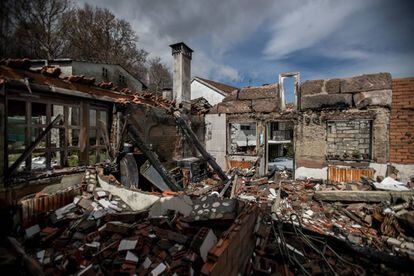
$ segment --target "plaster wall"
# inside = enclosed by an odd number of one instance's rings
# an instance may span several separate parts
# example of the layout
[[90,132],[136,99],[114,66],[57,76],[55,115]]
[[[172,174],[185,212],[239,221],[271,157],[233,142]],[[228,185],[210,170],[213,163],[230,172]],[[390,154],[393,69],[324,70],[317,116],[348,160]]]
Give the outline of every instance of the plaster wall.
[[203,97],[212,105],[222,102],[225,96],[224,96],[218,92],[211,88],[201,83],[197,80],[196,79],[191,82],[191,99],[196,99],[200,97]]

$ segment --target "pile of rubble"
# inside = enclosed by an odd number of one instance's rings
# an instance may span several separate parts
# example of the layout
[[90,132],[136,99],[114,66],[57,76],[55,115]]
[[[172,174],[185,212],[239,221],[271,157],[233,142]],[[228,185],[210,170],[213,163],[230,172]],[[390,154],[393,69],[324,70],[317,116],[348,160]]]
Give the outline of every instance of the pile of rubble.
[[46,274],[69,274],[88,275],[101,273],[112,274],[119,272],[142,275],[147,274],[155,275],[164,274],[199,274],[207,258],[209,250],[216,245],[218,240],[234,222],[246,205],[233,199],[220,198],[215,194],[199,197],[191,197],[181,193],[163,192],[165,193],[145,193],[121,188],[113,176],[105,176],[93,169],[88,169],[80,188],[82,192],[70,203],[46,215],[33,226],[26,228],[23,242],[29,254],[38,260]]
[[[220,259],[230,258],[231,254],[225,250],[244,240],[240,236],[242,232],[247,235],[245,249],[252,248],[244,270],[246,274],[321,274],[339,274],[356,275],[378,273],[407,272],[412,264],[414,253],[412,192],[376,191],[359,187],[365,184],[329,184],[316,180],[287,180],[282,172],[271,179],[255,177],[255,169],[235,169],[229,172],[229,181],[225,182],[215,178],[208,178],[196,183],[190,183],[184,192],[146,192],[125,188],[111,175],[104,175],[102,168],[87,170],[79,188],[80,192],[70,203],[43,216],[37,223],[25,229],[24,236],[21,240],[29,254],[38,260],[46,274],[76,273],[80,275],[125,273],[143,275],[212,274]],[[258,216],[248,216],[254,208],[260,211]],[[244,227],[250,219],[252,229]]]

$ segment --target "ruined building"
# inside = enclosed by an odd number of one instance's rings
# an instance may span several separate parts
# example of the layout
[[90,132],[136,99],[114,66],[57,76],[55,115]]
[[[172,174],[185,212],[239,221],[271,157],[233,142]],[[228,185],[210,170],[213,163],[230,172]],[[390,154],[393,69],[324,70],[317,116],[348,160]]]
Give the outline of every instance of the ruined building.
[[[280,74],[277,83],[238,89],[200,78],[198,93],[207,87],[224,99],[213,106],[204,98],[191,96],[191,63],[193,50],[184,43],[170,45],[172,51],[174,82],[170,99],[81,75],[64,75],[60,67],[48,66],[34,69],[30,60],[2,60],[0,64],[0,183],[0,213],[4,227],[0,241],[0,250],[7,257],[0,260],[0,267],[7,274],[25,274],[98,275],[294,275],[298,274],[349,275],[411,273],[414,256],[413,229],[414,119],[414,78],[393,79],[388,72],[337,79],[301,81],[299,72]],[[285,84],[293,79],[293,90]]]
[[269,166],[279,163],[294,169],[294,178],[310,177],[341,182],[358,181],[361,174],[373,177],[393,175],[406,183],[413,174],[413,129],[410,121],[413,117],[413,104],[411,100],[414,87],[413,79],[392,79],[389,73],[368,74],[349,78],[321,80],[311,80],[298,84],[299,73],[293,73],[288,76],[296,78],[294,101],[286,104],[282,82],[264,86],[243,88],[226,97],[223,102],[214,106],[206,116],[206,146],[222,166],[235,166],[248,167],[257,162],[261,175],[267,174]]

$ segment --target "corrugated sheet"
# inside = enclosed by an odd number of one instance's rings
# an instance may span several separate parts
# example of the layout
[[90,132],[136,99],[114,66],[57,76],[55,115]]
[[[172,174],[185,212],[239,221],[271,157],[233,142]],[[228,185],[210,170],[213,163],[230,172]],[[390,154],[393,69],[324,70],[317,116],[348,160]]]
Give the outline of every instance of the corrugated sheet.
[[358,182],[360,179],[362,175],[366,176],[370,178],[373,178],[374,174],[374,169],[370,168],[363,168],[365,169],[357,168],[346,168],[333,166],[329,166],[328,171],[328,180],[332,182],[342,182],[347,183]]
[[55,210],[72,202],[75,196],[80,193],[80,188],[78,187],[75,188],[71,187],[55,193],[46,195],[36,196],[31,198],[25,199],[20,200],[19,204],[21,207],[21,215],[22,223],[23,227],[27,226],[31,224],[36,221],[39,215],[46,212]]

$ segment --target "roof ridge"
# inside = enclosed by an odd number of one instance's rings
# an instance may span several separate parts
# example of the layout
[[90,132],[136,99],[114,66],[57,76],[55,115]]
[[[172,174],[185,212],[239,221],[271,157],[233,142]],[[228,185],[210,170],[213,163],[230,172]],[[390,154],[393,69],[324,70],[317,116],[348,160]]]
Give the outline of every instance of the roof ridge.
[[207,79],[201,77],[195,76],[194,79],[196,79],[200,80],[206,84],[226,94],[230,94],[233,91],[238,89],[240,88],[236,87],[223,83]]

